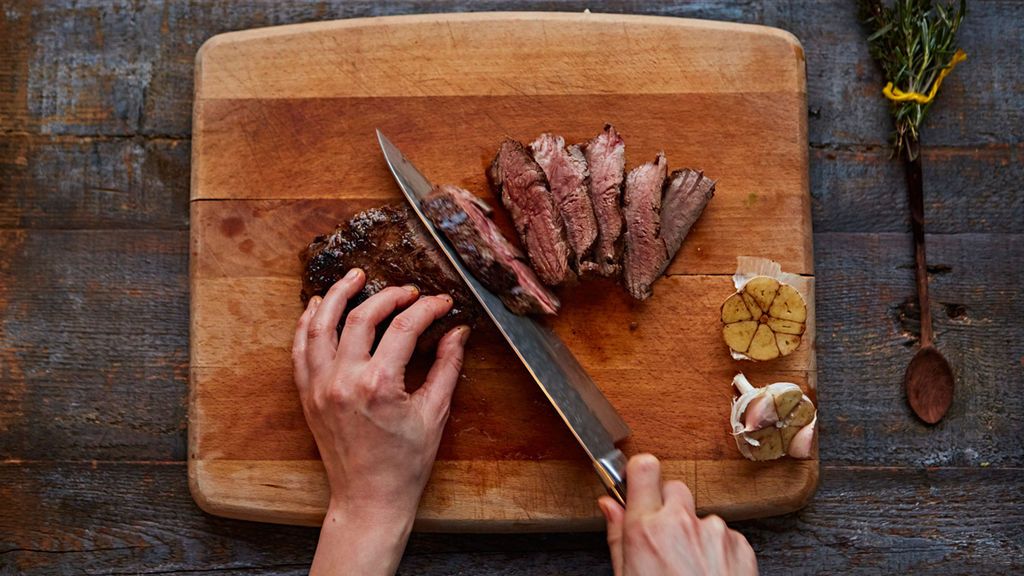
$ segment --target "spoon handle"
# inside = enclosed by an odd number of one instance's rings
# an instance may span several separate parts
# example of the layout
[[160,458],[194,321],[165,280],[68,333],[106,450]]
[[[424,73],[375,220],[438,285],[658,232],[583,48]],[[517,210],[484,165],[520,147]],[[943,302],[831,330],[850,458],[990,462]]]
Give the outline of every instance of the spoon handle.
[[915,248],[916,280],[920,314],[920,343],[922,347],[928,347],[932,345],[932,324],[930,312],[928,290],[928,281],[925,246],[923,192],[921,157],[919,147],[914,143],[917,153],[914,159],[905,162],[906,176],[911,217],[911,224]]

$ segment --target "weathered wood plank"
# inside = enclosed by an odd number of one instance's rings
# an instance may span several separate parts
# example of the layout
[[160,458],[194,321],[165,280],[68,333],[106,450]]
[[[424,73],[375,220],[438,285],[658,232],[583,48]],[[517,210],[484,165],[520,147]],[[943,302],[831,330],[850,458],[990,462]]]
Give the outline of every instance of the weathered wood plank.
[[[185,135],[189,134],[193,57],[204,40],[220,32],[296,22],[429,11],[496,10],[541,10],[629,12],[729,20],[778,26],[795,33],[802,41],[807,54],[811,143],[883,144],[890,132],[885,103],[879,95],[880,75],[868,56],[863,33],[855,17],[853,3],[842,0],[752,1],[734,3],[718,0],[663,4],[616,1],[597,4],[578,1],[565,2],[453,1],[437,4],[426,0],[398,3],[308,1],[278,4],[247,2],[114,4],[108,5],[57,3],[14,6],[0,17],[0,31],[10,49],[0,63],[0,114],[6,130],[85,135]],[[1024,50],[1024,37],[1016,27],[1024,17],[1024,4],[1011,0],[974,0],[961,39],[972,59],[950,77],[924,131],[924,141],[932,145],[977,145],[996,142],[1020,143],[1024,137],[1024,67],[992,63],[1014,63]]]
[[[316,542],[317,530],[233,521],[202,514],[190,500],[183,464],[99,463],[0,463],[0,573],[46,574],[190,571],[247,574],[297,574],[308,568]],[[967,469],[921,470],[829,467],[823,470],[823,483],[809,506],[797,514],[735,525],[750,538],[764,574],[803,574],[824,573],[875,574],[892,566],[908,573],[960,574],[967,573],[1009,573],[1024,567],[1020,555],[1024,534],[1024,505],[1018,496],[1024,488],[1024,475],[1020,469]],[[413,534],[400,574],[609,574],[603,533],[524,535],[447,535]]]
[[928,260],[931,271],[931,300],[937,347],[948,357],[956,378],[955,400],[948,416],[936,426],[927,426],[916,420],[907,406],[902,391],[903,372],[916,350],[917,319],[911,239],[906,234],[815,234],[815,242],[820,396],[821,454],[822,462],[877,465],[974,466],[986,463],[1019,466],[1024,464],[1024,399],[1018,392],[1024,385],[1024,341],[1020,319],[1024,316],[1021,282],[1024,278],[1024,235],[928,235]]
[[187,279],[187,233],[176,231],[0,231],[0,459],[185,459],[188,300]]
[[[995,145],[972,149],[931,147],[924,150],[922,156],[925,187],[925,228],[928,233],[1023,233],[1024,227],[1024,145]],[[909,231],[909,211],[902,162],[891,157],[886,147],[856,150],[814,149],[810,157],[813,225],[816,232],[880,233]]]
[[0,196],[0,228],[40,228],[83,229],[138,228],[185,229],[188,225],[190,143],[186,140],[127,138],[84,138],[19,135],[0,138],[0,180],[3,184],[3,192]]

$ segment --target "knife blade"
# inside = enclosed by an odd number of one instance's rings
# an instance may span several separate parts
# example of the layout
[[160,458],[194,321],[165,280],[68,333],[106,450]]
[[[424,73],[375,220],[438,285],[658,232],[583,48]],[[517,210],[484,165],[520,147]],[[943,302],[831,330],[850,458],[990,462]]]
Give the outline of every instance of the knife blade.
[[378,128],[376,134],[387,164],[406,199],[422,223],[548,399],[586,453],[610,495],[625,506],[625,456],[614,444],[630,435],[630,429],[565,344],[552,332],[529,317],[515,315],[507,309],[498,297],[482,285],[466,268],[444,235],[438,231],[422,210],[421,201],[433,190],[433,185]]

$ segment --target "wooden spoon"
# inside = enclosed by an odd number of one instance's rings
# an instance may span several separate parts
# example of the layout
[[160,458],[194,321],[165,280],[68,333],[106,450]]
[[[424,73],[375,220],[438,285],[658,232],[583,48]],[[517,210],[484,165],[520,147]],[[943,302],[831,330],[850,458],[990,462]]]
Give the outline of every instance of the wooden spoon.
[[929,424],[934,424],[941,420],[952,403],[954,384],[953,374],[947,360],[933,345],[932,325],[929,304],[924,231],[922,170],[919,152],[915,159],[906,163],[906,174],[911,214],[913,236],[915,245],[916,281],[921,319],[920,326],[920,348],[907,367],[904,382],[908,403],[918,417]]

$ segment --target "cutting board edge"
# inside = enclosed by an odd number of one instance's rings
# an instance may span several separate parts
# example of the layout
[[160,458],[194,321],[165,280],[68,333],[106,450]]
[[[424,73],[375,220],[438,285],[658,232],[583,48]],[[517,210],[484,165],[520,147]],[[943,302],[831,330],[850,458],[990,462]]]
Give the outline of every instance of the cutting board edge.
[[[198,507],[208,514],[242,520],[304,526],[321,526],[328,497],[325,477],[320,476],[319,482],[302,490],[288,488],[286,484],[322,464],[317,460],[282,461],[200,460],[191,457],[188,464],[189,489]],[[730,522],[786,514],[802,509],[810,500],[818,486],[820,461],[816,458],[809,460],[783,460],[771,464],[750,462],[745,460],[668,460],[662,462],[663,469],[683,478],[694,492],[699,516],[715,514]],[[529,464],[568,467],[594,482],[581,482],[583,496],[575,495],[593,502],[588,511],[572,517],[470,517],[466,515],[428,518],[418,516],[413,529],[419,532],[456,533],[580,532],[604,530],[604,521],[596,505],[596,498],[603,492],[584,462],[550,462]],[[776,491],[773,497],[765,500],[758,489],[750,490],[752,498],[728,503],[701,503],[713,492],[732,493],[758,481],[771,484],[786,483],[790,488],[789,492]],[[259,478],[245,474],[246,470],[258,466],[263,473]],[[720,482],[724,468],[733,482]],[[713,477],[715,482],[704,485],[702,475]],[[499,466],[501,462],[469,463]],[[276,508],[267,502],[287,503]],[[751,479],[752,474],[762,474],[756,479]],[[465,463],[446,461],[457,466]]]
[[776,37],[797,49],[802,58],[803,52],[802,43],[796,35],[781,28],[756,24],[693,18],[682,18],[669,16],[591,12],[537,11],[495,11],[483,12],[410,14],[342,19],[263,27],[221,33],[208,38],[200,47],[195,55],[196,75],[196,94],[199,87],[201,66],[208,53],[223,45],[262,40],[274,37],[283,37],[307,33],[361,27],[373,25],[433,23],[439,20],[477,22],[516,21],[542,21],[559,22],[596,21],[670,25],[766,35]]

